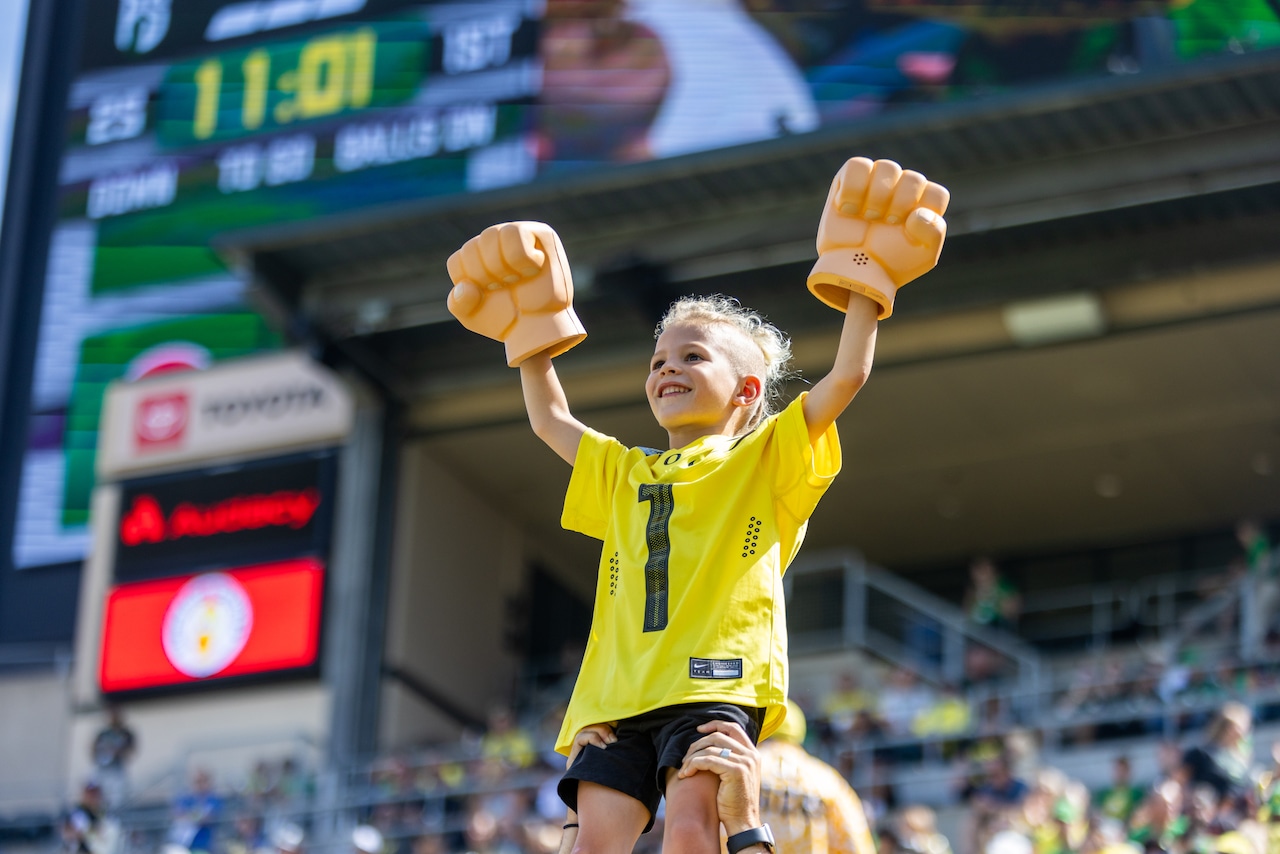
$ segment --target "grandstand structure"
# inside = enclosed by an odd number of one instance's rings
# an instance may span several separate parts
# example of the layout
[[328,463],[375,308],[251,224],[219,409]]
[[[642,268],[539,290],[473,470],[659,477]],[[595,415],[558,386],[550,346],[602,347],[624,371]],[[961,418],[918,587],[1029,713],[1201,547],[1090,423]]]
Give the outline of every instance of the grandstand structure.
[[[386,215],[228,238],[223,250],[251,271],[256,285],[278,310],[362,367],[399,402],[405,459],[448,468],[450,487],[473,491],[527,536],[541,562],[568,588],[585,597],[593,586],[593,545],[557,531],[562,471],[525,428],[517,380],[486,343],[455,326],[445,311],[443,260],[467,236],[494,222],[535,215],[556,225],[579,273],[577,306],[591,337],[558,365],[577,413],[601,429],[645,442],[646,408],[634,389],[656,310],[679,292],[728,292],[763,310],[794,336],[802,370],[816,378],[835,344],[836,318],[797,289],[808,267],[814,211],[836,166],[850,153],[892,157],[950,186],[949,241],[940,268],[911,286],[879,337],[875,377],[842,423],[850,462],[812,522],[806,548],[855,547],[873,562],[957,594],[961,569],[944,582],[936,569],[962,566],[970,554],[1046,556],[1228,532],[1240,517],[1274,517],[1275,387],[1266,367],[1276,356],[1275,156],[1277,56],[1265,53],[1136,76],[1003,94],[974,103],[912,108],[840,129],[456,200],[433,200]],[[1222,568],[1231,557],[1221,539],[1172,565],[1159,547],[1114,575],[1078,574],[1078,564],[1020,578],[1030,592]],[[463,519],[430,523],[425,516],[411,526],[421,538],[405,548],[420,559]],[[425,476],[401,478],[401,489],[437,491]],[[1020,329],[1019,311],[1044,320],[1042,327]]]
[[[576,415],[593,427],[635,445],[661,445],[641,389],[655,321],[671,299],[686,293],[726,293],[761,311],[791,335],[803,378],[819,379],[836,348],[840,318],[805,291],[818,215],[831,177],[848,156],[888,157],[950,188],[949,234],[938,269],[906,287],[879,336],[873,378],[840,420],[846,467],[812,519],[802,557],[788,580],[797,689],[817,707],[845,669],[909,667],[935,687],[963,685],[972,704],[1005,703],[1003,724],[1041,730],[1050,749],[1107,726],[1126,750],[1150,748],[1203,722],[1210,700],[1125,708],[1070,705],[1071,678],[1092,661],[1177,662],[1188,647],[1236,669],[1275,668],[1266,644],[1243,637],[1252,580],[1231,577],[1237,522],[1252,518],[1276,534],[1280,493],[1280,50],[1270,47],[1150,64],[1139,72],[1059,76],[969,97],[924,99],[806,131],[667,157],[562,170],[493,189],[438,194],[217,231],[208,242],[283,343],[309,354],[345,380],[356,406],[352,431],[339,450],[321,647],[314,670],[194,692],[104,695],[98,682],[103,601],[113,568],[102,554],[88,554],[56,588],[76,627],[58,638],[0,636],[0,705],[24,722],[53,721],[39,740],[6,733],[0,763],[0,818],[55,815],[90,772],[87,751],[107,701],[118,701],[140,732],[135,825],[149,845],[164,836],[167,802],[197,764],[232,777],[259,756],[297,756],[319,773],[304,817],[319,846],[342,848],[350,822],[396,800],[377,779],[389,756],[407,757],[429,777],[473,758],[470,740],[496,705],[521,704],[534,721],[549,709],[589,624],[599,546],[558,525],[568,470],[527,428],[517,374],[505,366],[500,346],[465,331],[448,315],[446,259],[464,240],[497,221],[541,219],[558,230],[570,259],[586,341],[556,361]],[[40,147],[41,132],[56,137],[74,72],[52,49],[74,15],[38,13],[27,73],[48,78],[15,145],[15,169],[32,167],[33,184],[18,183],[33,231],[55,219],[39,191],[56,187],[59,162]],[[872,783],[873,752],[908,746],[901,778],[940,804],[950,796],[941,761],[945,735],[825,744],[860,784]],[[959,607],[971,557],[990,554],[1024,595],[1017,631],[974,627]],[[3,322],[30,325],[40,306],[19,288],[49,261],[49,234],[17,248],[6,213]],[[14,334],[4,356],[4,438],[20,448],[35,339]],[[34,600],[28,570],[5,566],[0,608],[21,609]],[[524,770],[458,791],[528,789],[541,779]],[[982,680],[966,671],[966,653],[980,646],[999,662]],[[8,450],[3,498],[18,495],[20,459]],[[1094,761],[1115,753],[1104,736],[1087,749]],[[1259,692],[1259,709],[1277,706],[1280,696]]]

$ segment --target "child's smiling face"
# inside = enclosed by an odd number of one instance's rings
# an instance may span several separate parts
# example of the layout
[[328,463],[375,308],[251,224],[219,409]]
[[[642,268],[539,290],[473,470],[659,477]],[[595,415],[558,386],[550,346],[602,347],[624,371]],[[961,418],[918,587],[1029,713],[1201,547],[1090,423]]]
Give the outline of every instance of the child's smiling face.
[[668,431],[672,447],[681,447],[705,435],[737,435],[760,397],[762,385],[760,377],[744,369],[743,349],[757,346],[732,328],[722,323],[682,323],[666,328],[657,340],[646,385],[646,394],[657,422]]

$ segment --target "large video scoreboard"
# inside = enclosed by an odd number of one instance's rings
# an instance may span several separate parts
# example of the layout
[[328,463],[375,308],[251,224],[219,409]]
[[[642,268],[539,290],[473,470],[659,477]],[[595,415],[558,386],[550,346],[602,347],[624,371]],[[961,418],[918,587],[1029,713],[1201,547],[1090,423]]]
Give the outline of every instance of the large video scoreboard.
[[533,179],[536,165],[525,137],[531,126],[528,108],[539,92],[536,4],[522,0],[438,3],[343,0],[339,2],[129,2],[96,6],[100,19],[88,27],[85,62],[101,65],[80,76],[70,97],[71,125],[64,171],[64,213],[89,220],[97,233],[89,290],[96,294],[215,272],[222,268],[208,246],[217,233],[315,217],[388,202],[499,186]]
[[1076,75],[1120,76],[1209,54],[1270,49],[1280,44],[1280,22],[1268,0],[752,0],[88,0],[84,35],[69,101],[58,219],[49,259],[14,552],[18,568],[73,562],[85,555],[99,411],[106,383],[279,347],[278,335],[242,304],[243,286],[210,249],[219,234],[361,211],[394,203],[556,179],[563,174],[726,147],[858,121],[899,105],[950,101]]

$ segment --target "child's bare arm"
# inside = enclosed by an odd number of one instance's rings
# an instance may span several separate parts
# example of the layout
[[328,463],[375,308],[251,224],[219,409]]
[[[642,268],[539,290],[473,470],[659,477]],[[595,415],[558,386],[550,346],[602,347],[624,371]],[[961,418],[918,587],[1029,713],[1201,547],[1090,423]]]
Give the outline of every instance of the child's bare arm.
[[519,367],[526,409],[533,432],[570,465],[574,464],[579,444],[586,427],[573,416],[549,355],[545,351],[526,358]]
[[577,815],[575,811],[571,810],[567,810],[565,822],[560,845],[558,849],[558,854],[570,854],[573,850],[575,846],[579,828]]
[[878,323],[877,317],[878,305],[869,298],[854,295],[850,298],[834,364],[830,372],[812,388],[803,403],[803,410],[811,441],[817,441],[844,410],[867,380],[872,366]]
[[833,180],[820,223],[817,242],[819,258],[808,279],[808,287],[822,302],[847,313],[833,370],[813,388],[803,404],[811,439],[819,438],[847,406],[868,378],[873,358],[878,320],[890,316],[897,289],[931,269],[937,263],[947,228],[942,216],[949,201],[949,191],[916,172],[904,171],[894,161],[853,158],[846,162]]

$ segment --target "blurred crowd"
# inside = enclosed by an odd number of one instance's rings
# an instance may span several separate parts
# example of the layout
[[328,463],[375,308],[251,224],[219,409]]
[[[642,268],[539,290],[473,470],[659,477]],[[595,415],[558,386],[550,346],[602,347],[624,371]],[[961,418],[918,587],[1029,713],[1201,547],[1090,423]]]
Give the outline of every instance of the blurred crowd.
[[[959,850],[987,854],[1098,854],[1136,854],[1142,852],[1266,854],[1280,850],[1280,743],[1272,747],[1270,761],[1264,765],[1254,764],[1253,723],[1249,707],[1229,701],[1214,713],[1205,729],[1185,748],[1171,742],[1158,743],[1158,772],[1152,780],[1135,781],[1128,755],[1116,756],[1108,786],[1091,789],[1054,767],[1038,763],[1034,750],[1018,752],[1012,742],[982,762],[979,771],[961,780],[957,793],[967,808],[955,842]],[[881,851],[921,850],[906,840],[912,835],[901,820],[909,811],[894,816],[881,838]]]
[[984,741],[1000,737],[1018,725],[1036,728],[1055,745],[1078,745],[1139,736],[1173,736],[1205,726],[1216,708],[1228,700],[1247,701],[1266,722],[1280,717],[1280,663],[1243,665],[1228,656],[1198,662],[1191,650],[1177,662],[1169,665],[1146,659],[1127,660],[1119,657],[1086,658],[1068,672],[1063,687],[1048,690],[1048,701],[1031,703],[1016,693],[980,692],[963,693],[953,685],[932,686],[907,667],[869,668],[842,672],[831,692],[817,699],[802,698],[801,703],[815,709],[811,716],[824,754],[869,754],[882,763],[892,764],[933,759],[950,759]]
[[[69,854],[121,854],[144,851],[165,854],[303,854],[322,828],[330,836],[334,826],[350,825],[350,851],[362,854],[550,854],[558,849],[565,810],[554,789],[564,765],[542,730],[525,730],[508,708],[493,710],[483,730],[466,734],[459,742],[384,757],[339,779],[326,780],[296,757],[257,761],[239,780],[219,782],[207,768],[194,768],[183,788],[169,803],[156,805],[139,796],[123,804],[111,800],[98,775],[89,781],[62,824],[62,848]],[[338,796],[327,802],[322,791],[327,781]],[[117,712],[107,729],[125,728]]]
[[[986,737],[953,742],[946,767],[951,775],[952,806],[962,807],[944,836],[933,808],[914,803],[888,772],[858,790],[880,852],[915,851],[924,854],[1096,854],[1133,854],[1150,851],[1267,854],[1280,851],[1280,743],[1272,748],[1269,762],[1254,763],[1253,715],[1248,705],[1230,700],[1213,710],[1204,726],[1178,741],[1147,739],[1135,743],[1158,754],[1158,773],[1151,779],[1135,779],[1128,755],[1116,755],[1109,784],[1092,788],[1043,762],[1039,732],[1015,726]],[[365,854],[548,854],[557,850],[565,810],[554,791],[563,760],[548,749],[553,714],[525,728],[507,708],[492,712],[486,729],[457,743],[384,757],[346,779],[340,813],[349,830],[350,851]],[[122,854],[131,850],[176,854],[302,854],[327,817],[316,774],[294,758],[258,762],[234,785],[218,785],[207,770],[195,769],[185,789],[149,821],[135,806],[118,813],[105,806],[102,786],[92,781],[64,823],[63,840],[67,854]],[[638,852],[660,850],[661,819],[657,831],[642,838]],[[876,757],[877,775],[904,760],[890,751]],[[816,754],[824,752],[821,733],[814,727],[807,746]],[[917,689],[900,676],[897,692]]]

